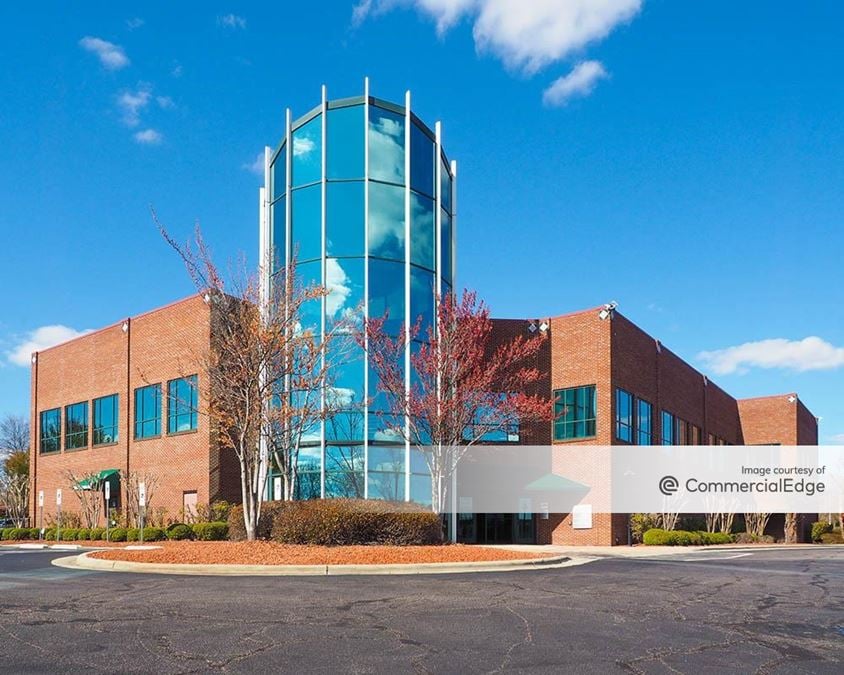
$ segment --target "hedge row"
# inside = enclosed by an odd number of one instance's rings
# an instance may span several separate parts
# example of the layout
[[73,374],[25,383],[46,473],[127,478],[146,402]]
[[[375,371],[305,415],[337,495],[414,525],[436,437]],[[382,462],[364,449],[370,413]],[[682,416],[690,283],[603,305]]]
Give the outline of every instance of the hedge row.
[[665,530],[656,528],[652,528],[643,534],[643,544],[651,546],[678,546],[728,544],[734,541],[733,535],[719,532],[714,533],[703,531]]
[[[208,541],[226,540],[228,532],[228,524],[224,522],[213,522],[211,523],[199,523],[191,525],[177,524],[169,526],[166,530],[158,527],[143,527],[143,542],[194,539]],[[54,526],[45,530],[44,539],[50,541],[106,541],[106,528],[63,528],[58,531]],[[38,528],[6,528],[0,531],[0,539],[9,541],[38,540],[40,532]],[[141,532],[139,528],[114,527],[108,533],[108,540],[113,542],[140,541]]]

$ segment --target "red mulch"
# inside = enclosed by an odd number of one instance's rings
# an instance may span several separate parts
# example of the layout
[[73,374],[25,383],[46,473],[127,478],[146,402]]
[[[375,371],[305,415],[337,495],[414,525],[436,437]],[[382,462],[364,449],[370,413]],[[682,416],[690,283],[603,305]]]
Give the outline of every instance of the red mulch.
[[304,565],[375,564],[402,564],[452,562],[475,562],[541,558],[544,554],[523,552],[464,545],[418,546],[341,546],[337,547],[286,545],[263,541],[249,542],[207,542],[173,541],[169,542],[157,542],[149,544],[163,548],[143,551],[115,550],[94,552],[89,556],[102,559],[152,563],[201,564]]

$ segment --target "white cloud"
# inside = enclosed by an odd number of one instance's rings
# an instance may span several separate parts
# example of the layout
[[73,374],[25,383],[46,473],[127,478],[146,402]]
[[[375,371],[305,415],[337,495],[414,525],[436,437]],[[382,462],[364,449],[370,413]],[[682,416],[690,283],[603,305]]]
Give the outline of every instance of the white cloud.
[[841,434],[836,434],[829,437],[830,438],[828,439],[837,444],[844,444],[844,433],[839,433]]
[[113,70],[119,70],[129,65],[130,61],[126,55],[122,47],[97,37],[87,36],[79,40],[79,45],[87,51],[95,54],[106,69]]
[[171,72],[171,76],[175,78],[180,78],[183,73],[183,66],[177,62],[176,62]]
[[156,145],[161,143],[163,139],[163,135],[158,131],[152,128],[148,128],[134,134],[135,141],[141,144],[148,145]]
[[640,11],[642,0],[533,0],[529,2],[515,2],[511,0],[362,0],[353,8],[353,23],[359,24],[369,16],[381,14],[397,7],[412,7],[435,18],[438,32],[442,34],[463,17],[470,17],[473,21],[473,35],[478,51],[493,53],[510,68],[532,74],[549,65],[567,57],[591,43],[603,39],[616,27],[631,20]]
[[602,64],[597,61],[591,60],[581,62],[574,67],[570,73],[554,81],[543,93],[543,101],[545,105],[555,107],[565,105],[571,98],[588,96],[593,90],[599,80],[606,78],[608,74]]
[[298,157],[307,155],[315,149],[315,142],[311,139],[307,137],[293,138],[293,155]]
[[260,176],[264,176],[265,160],[264,152],[259,152],[254,161],[245,163],[242,166],[243,169]]
[[833,370],[844,366],[844,348],[835,346],[816,336],[811,336],[802,340],[770,339],[748,343],[719,350],[701,352],[697,358],[704,363],[716,374],[746,373],[750,368],[772,369],[776,368],[802,372],[816,370]]
[[156,101],[160,108],[165,109],[170,109],[175,107],[175,104],[172,98],[168,96],[156,96]]
[[142,27],[145,23],[144,19],[137,17],[125,21],[127,26],[130,31]]
[[217,24],[228,28],[241,29],[246,29],[246,19],[237,15],[232,13],[217,17]]
[[140,123],[140,114],[149,104],[152,96],[150,84],[140,83],[135,91],[125,91],[118,96],[117,101],[117,106],[122,112],[123,120],[126,125],[130,127],[137,127]]
[[92,331],[89,329],[80,331],[63,325],[46,325],[38,328],[28,334],[13,348],[6,355],[9,362],[15,365],[26,367],[31,364],[31,353],[41,351]]

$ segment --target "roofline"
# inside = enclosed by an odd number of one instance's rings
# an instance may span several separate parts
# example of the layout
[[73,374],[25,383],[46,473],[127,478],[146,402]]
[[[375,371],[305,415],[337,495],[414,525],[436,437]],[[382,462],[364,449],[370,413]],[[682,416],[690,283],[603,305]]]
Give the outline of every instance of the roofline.
[[37,351],[31,352],[31,357],[48,352],[54,349],[65,346],[76,341],[91,337],[122,325],[124,322],[136,320],[151,315],[197,298],[201,298],[201,294],[197,293],[168,303],[153,309],[142,312],[133,316],[125,317],[105,326],[90,331],[48,347]]

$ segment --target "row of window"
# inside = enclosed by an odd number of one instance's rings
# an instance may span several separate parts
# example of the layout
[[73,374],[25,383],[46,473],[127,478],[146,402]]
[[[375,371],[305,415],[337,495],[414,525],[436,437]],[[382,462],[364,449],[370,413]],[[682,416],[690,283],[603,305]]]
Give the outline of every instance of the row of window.
[[[64,450],[75,450],[89,447],[89,429],[92,446],[110,445],[119,442],[119,394],[114,394],[93,399],[90,406],[91,414],[89,419],[89,401],[84,401],[64,406]],[[197,412],[198,406],[197,375],[171,380],[167,384],[167,433],[172,434],[197,429]],[[162,385],[158,383],[135,389],[134,396],[135,409],[134,439],[148,438],[161,435],[162,404]],[[61,449],[62,423],[62,408],[55,408],[40,412],[40,453],[45,454],[57,452]]]
[[[596,436],[596,385],[554,390],[555,411],[553,440],[567,440],[589,438]],[[620,388],[615,389],[615,438],[626,443],[642,445],[652,445],[656,437],[654,426],[654,405]],[[662,409],[660,420],[660,436],[662,445],[703,445],[702,428]],[[727,445],[724,440],[710,433],[707,440],[710,445]]]

